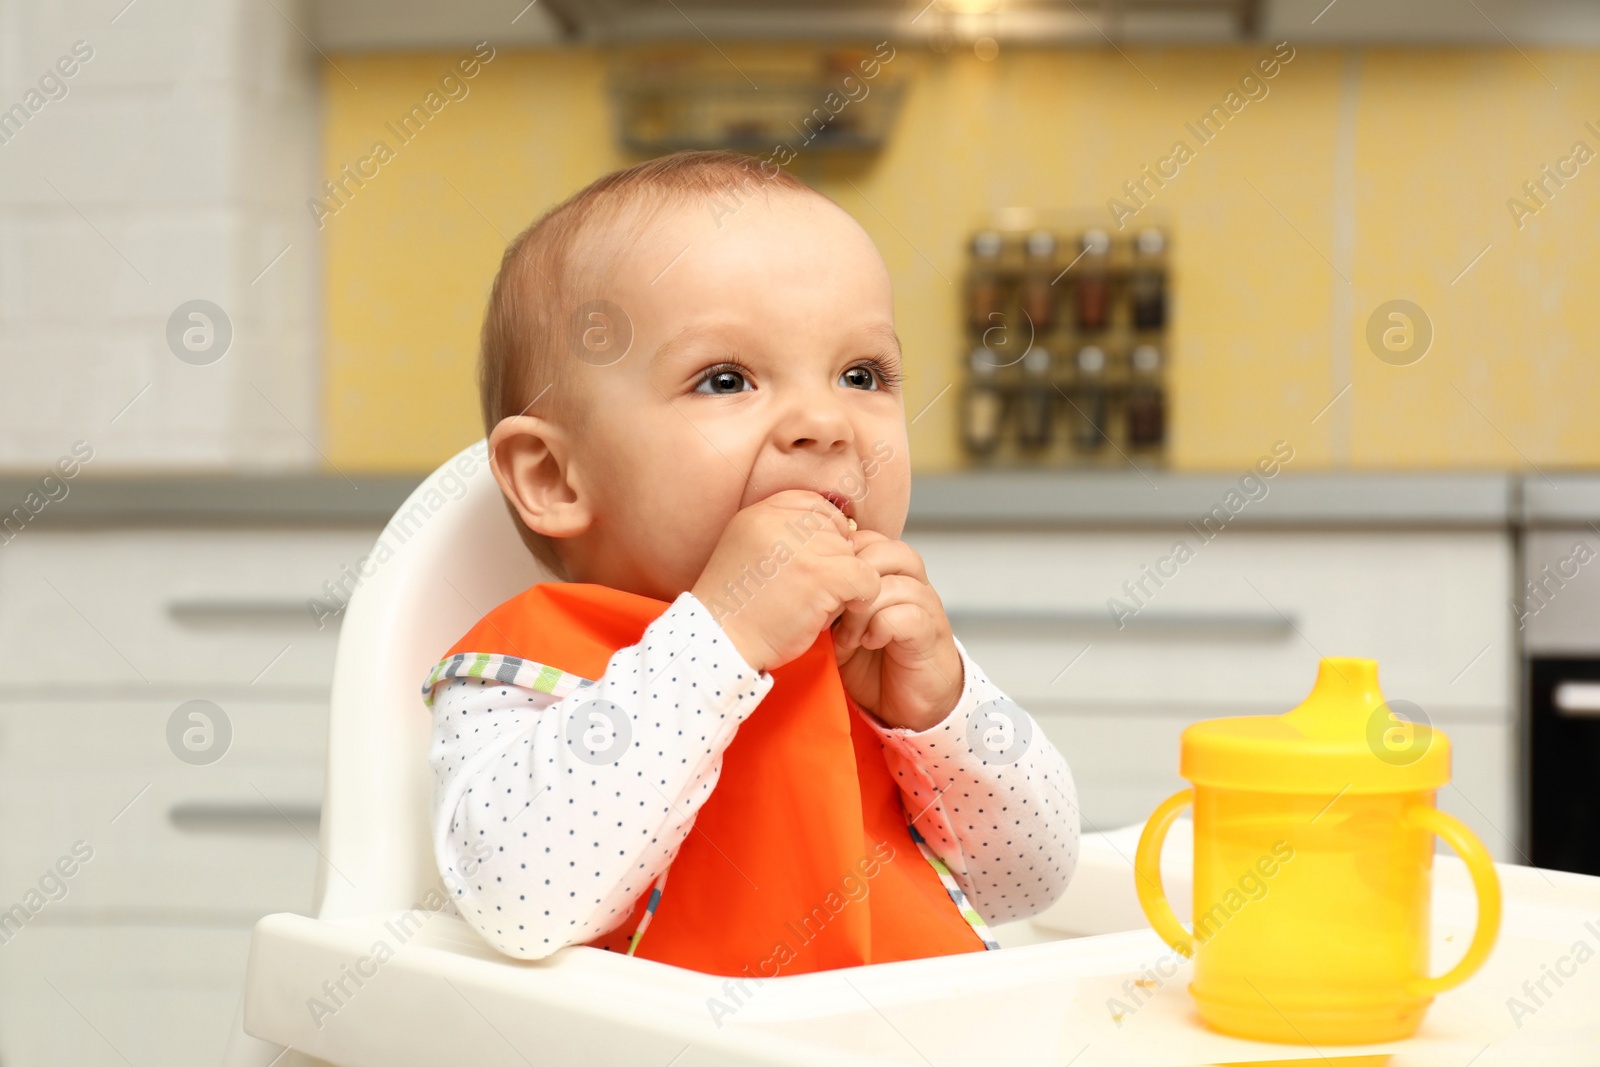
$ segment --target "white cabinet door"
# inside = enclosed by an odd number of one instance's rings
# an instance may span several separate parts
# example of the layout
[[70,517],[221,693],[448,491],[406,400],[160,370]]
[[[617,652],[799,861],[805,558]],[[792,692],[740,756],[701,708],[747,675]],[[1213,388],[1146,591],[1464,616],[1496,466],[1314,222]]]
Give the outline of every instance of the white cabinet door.
[[337,618],[318,626],[308,600],[342,604],[323,585],[343,581],[373,544],[377,530],[139,529],[28,532],[0,550],[0,838],[0,1063],[30,1067],[145,1064],[207,1067],[220,1062],[242,986],[251,924],[275,911],[311,912],[314,901],[331,672],[338,631]]
[[[1511,706],[1515,657],[1508,595],[1513,577],[1510,535],[1486,532],[1306,532],[1224,531],[1208,544],[1188,533],[1194,556],[1184,563],[1169,562],[1179,536],[1145,532],[998,532],[910,530],[906,539],[921,553],[958,635],[997,682],[1021,702],[1075,704],[1212,707],[1216,715],[1286,711],[1309,692],[1321,656],[1358,656],[1378,659],[1385,693],[1423,707],[1503,719]],[[1107,605],[1113,599],[1134,610],[1119,630]],[[1146,572],[1171,571],[1159,587]]]
[[0,908],[18,901],[65,857],[91,852],[69,880],[60,900],[47,903],[40,914],[49,921],[138,921],[230,923],[245,927],[272,911],[308,912],[313,905],[327,713],[322,705],[229,701],[218,705],[222,717],[212,729],[231,733],[225,753],[209,764],[197,765],[182,760],[168,741],[173,703],[61,703],[0,706],[0,820],[6,844],[0,851]]
[[1438,723],[1452,742],[1452,781],[1437,793],[1437,806],[1462,821],[1481,839],[1496,861],[1523,864],[1532,862],[1521,846],[1517,786],[1519,765],[1516,732],[1510,723],[1454,722],[1447,719]]
[[214,1067],[221,1062],[242,986],[249,945],[249,929],[152,924],[136,926],[112,925],[41,926],[27,930],[0,948],[0,1061],[11,1067]]
[[1042,730],[1064,756],[1072,770],[1085,832],[1103,832],[1143,821],[1160,801],[1188,784],[1178,775],[1178,737],[1191,720],[1177,715],[1130,715],[1125,713],[1081,711],[1034,714]]
[[[1224,531],[1208,544],[1188,532],[1193,557],[1179,565],[1172,556],[1176,536],[1142,531],[992,532],[912,529],[905,537],[922,555],[959,638],[994,681],[1034,716],[1074,768],[1086,829],[1104,830],[1142,820],[1163,798],[1186,784],[1178,774],[1179,734],[1192,722],[1228,715],[1285,713],[1311,690],[1321,656],[1347,655],[1377,658],[1385,695],[1417,704],[1455,743],[1454,782],[1440,793],[1439,804],[1476,830],[1499,860],[1527,862],[1519,853],[1514,719],[1516,655],[1508,598],[1513,560],[1509,535],[1487,532],[1342,532]],[[1113,598],[1136,611],[1118,628],[1106,603]]]
[[72,683],[128,692],[137,687],[259,686],[327,689],[338,631],[337,616],[319,618],[309,602],[320,601],[337,609],[356,582],[349,577],[376,542],[376,530],[136,530],[95,532],[28,531],[0,551],[0,663],[12,692],[46,693]]

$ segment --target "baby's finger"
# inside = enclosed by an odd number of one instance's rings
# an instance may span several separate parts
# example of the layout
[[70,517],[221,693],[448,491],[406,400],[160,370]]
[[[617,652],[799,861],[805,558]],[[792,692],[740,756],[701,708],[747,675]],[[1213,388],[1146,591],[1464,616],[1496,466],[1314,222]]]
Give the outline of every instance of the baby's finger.
[[910,602],[891,604],[871,617],[860,641],[861,647],[877,651],[895,643],[904,654],[907,661],[923,659],[930,655],[937,641],[937,627],[934,619],[923,605]]
[[872,573],[876,586],[873,597],[848,602],[833,626],[836,649],[848,650],[856,647],[873,613],[880,609],[887,597],[892,601],[896,594],[895,590],[889,587],[889,582],[903,579],[885,579],[863,561],[858,561]]
[[886,535],[878,531],[860,528],[852,536],[856,541],[858,548],[865,545],[893,540]]
[[830,559],[823,581],[824,586],[830,594],[843,603],[841,618],[872,604],[881,594],[882,578],[868,565],[853,556]]
[[836,647],[849,651],[862,643],[862,638],[874,616],[889,607],[902,604],[917,605],[928,614],[941,610],[931,588],[911,577],[902,575],[882,576],[878,595],[869,603],[848,605],[833,628]]
[[830,527],[842,536],[849,537],[851,533],[845,514],[826,497],[812,490],[798,489],[777,491],[761,502],[788,511],[804,512],[820,517],[821,525],[815,520],[809,522],[797,517],[793,522],[799,534],[804,537],[807,531],[816,532],[820,529]]
[[880,534],[876,539],[863,543],[857,534],[856,552],[858,556],[872,565],[882,575],[898,574],[907,576],[926,584],[927,578],[923,562],[919,554],[903,541],[890,539]]
[[847,651],[859,646],[860,637],[875,608],[873,600],[847,603],[836,617],[832,627],[836,649]]

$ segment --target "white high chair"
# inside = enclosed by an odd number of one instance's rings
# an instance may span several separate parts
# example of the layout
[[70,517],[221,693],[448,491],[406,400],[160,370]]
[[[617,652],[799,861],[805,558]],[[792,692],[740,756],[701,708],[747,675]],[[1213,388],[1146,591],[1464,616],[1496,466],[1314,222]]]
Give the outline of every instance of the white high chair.
[[[443,652],[489,609],[543,577],[507,514],[480,441],[434,472],[391,519],[379,542],[392,552],[356,592],[345,613],[334,674],[315,916],[269,915],[255,926],[241,1011],[225,1057],[225,1067],[432,1067],[436,1065],[563,1064],[698,1067],[717,1065],[1058,1064],[1241,1062],[1305,1057],[1307,1049],[1240,1041],[1200,1031],[1184,991],[1190,970],[1148,929],[1135,898],[1130,861],[1141,827],[1084,835],[1077,870],[1066,896],[1035,919],[994,929],[1005,949],[740,983],[647,960],[575,945],[541,961],[515,961],[492,950],[448,905],[432,856],[427,814],[432,785],[426,758],[431,726],[419,686]],[[1529,1035],[1488,1035],[1482,1020],[1503,1009],[1503,991],[1538,970],[1537,948],[1600,908],[1600,880],[1501,865],[1505,902],[1503,943],[1531,936],[1537,951],[1497,967],[1500,948],[1475,979],[1439,999],[1421,1036],[1402,1044],[1339,1049],[1337,1054],[1406,1050],[1410,1064],[1467,1062],[1487,1044]],[[1471,885],[1459,862],[1442,856],[1436,868],[1435,932],[1465,943],[1474,921]],[[1188,917],[1189,824],[1181,821],[1167,837],[1166,888],[1182,920]],[[1177,968],[1156,993],[1125,1019],[1105,1006],[1162,959]],[[1596,1048],[1600,1029],[1582,1009],[1589,998],[1577,991],[1566,1001]],[[1537,1022],[1564,1025],[1553,1003]]]
[[[538,1035],[515,1043],[544,1062],[665,1063],[691,1041],[699,1053],[679,1063],[814,1063],[814,1054],[785,1039],[760,1038],[711,1025],[704,999],[720,991],[721,981],[646,960],[576,946],[537,964],[514,961],[493,952],[448,906],[435,913],[425,906],[445,897],[432,854],[427,814],[432,782],[426,758],[431,719],[420,698],[420,684],[443,653],[489,609],[545,576],[518,536],[491,474],[481,440],[432,473],[392,518],[379,540],[393,552],[357,590],[344,614],[334,675],[315,919],[285,914],[262,919],[254,936],[241,1019],[228,1051],[226,1067],[314,1064],[313,1054],[339,1064],[427,1064],[463,1061],[462,1041],[477,1040],[506,1055],[514,1032]],[[706,1027],[661,1015],[661,997],[685,994]],[[406,940],[383,924],[415,908],[422,916],[399,928]],[[373,948],[382,939],[396,954],[378,964]],[[1129,930],[1143,924],[1131,903],[1122,918]]]

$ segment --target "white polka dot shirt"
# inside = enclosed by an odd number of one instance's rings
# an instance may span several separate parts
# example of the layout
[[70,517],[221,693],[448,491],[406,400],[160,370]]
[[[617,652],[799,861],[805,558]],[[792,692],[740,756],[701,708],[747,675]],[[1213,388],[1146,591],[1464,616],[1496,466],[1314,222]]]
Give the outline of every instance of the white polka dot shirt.
[[[620,925],[674,857],[720,777],[724,750],[773,685],[772,675],[750,669],[704,606],[688,592],[645,629],[641,642],[614,653],[602,677],[563,697],[482,678],[452,678],[436,688],[430,762],[436,776],[432,820],[435,857],[460,914],[500,951],[516,958],[542,958],[564,946],[592,941]],[[923,732],[894,728],[863,715],[883,740],[886,764],[899,783],[907,812],[985,921],[996,924],[1037,914],[1062,895],[1075,868],[1080,830],[1075,788],[1066,760],[1023,711],[1008,705],[1018,724],[997,746],[992,701],[1005,699],[957,643],[965,673],[963,697],[943,722]]]

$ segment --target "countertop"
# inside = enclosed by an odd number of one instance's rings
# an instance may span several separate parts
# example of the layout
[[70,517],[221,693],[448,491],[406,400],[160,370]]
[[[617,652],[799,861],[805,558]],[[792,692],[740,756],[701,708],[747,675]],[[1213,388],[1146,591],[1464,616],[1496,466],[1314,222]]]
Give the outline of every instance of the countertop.
[[[1228,508],[1234,521],[1246,526],[1511,527],[1526,525],[1580,526],[1600,522],[1600,471],[1518,475],[1496,472],[1353,473],[1283,473],[1257,482],[1242,482],[1244,474],[1209,473],[993,470],[916,475],[908,522],[920,526],[1140,527],[1199,521],[1215,508]],[[400,505],[422,477],[415,474],[230,474],[82,476],[67,482],[68,495],[47,504],[33,520],[45,526],[99,524],[381,525]],[[39,478],[0,474],[0,519],[39,489]]]

